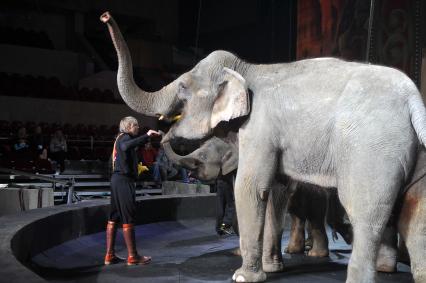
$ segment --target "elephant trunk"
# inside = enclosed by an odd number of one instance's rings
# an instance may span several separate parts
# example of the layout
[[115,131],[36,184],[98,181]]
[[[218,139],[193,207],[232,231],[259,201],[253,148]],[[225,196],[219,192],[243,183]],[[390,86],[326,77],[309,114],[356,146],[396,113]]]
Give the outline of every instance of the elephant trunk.
[[133,70],[131,57],[129,49],[118,26],[112,16],[107,11],[99,17],[101,21],[107,24],[113,43],[117,53],[119,65],[117,75],[117,81],[119,92],[126,104],[135,111],[148,116],[153,116],[166,115],[174,110],[178,103],[176,94],[177,87],[175,81],[155,92],[147,92],[139,88],[136,84],[133,77]]
[[195,170],[197,166],[197,160],[194,156],[194,152],[184,156],[178,155],[172,148],[169,142],[165,142],[167,143],[163,143],[163,148],[165,153],[170,160],[175,164],[186,168],[191,170]]

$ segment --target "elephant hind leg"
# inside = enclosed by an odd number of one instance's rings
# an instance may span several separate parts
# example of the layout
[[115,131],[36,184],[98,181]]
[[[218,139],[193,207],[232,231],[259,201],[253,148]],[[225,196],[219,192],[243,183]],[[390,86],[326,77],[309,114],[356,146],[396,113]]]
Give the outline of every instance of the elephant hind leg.
[[299,254],[304,253],[305,249],[305,220],[297,216],[298,215],[291,214],[291,228],[289,242],[287,248],[285,249],[285,253],[292,254]]
[[396,271],[397,259],[397,252],[398,254],[397,245],[397,235],[396,230],[394,226],[387,226],[384,232],[378,254],[376,265],[376,270],[382,272],[391,273]]
[[426,283],[426,264],[424,259],[426,251],[426,192],[425,188],[426,184],[426,180],[421,180],[420,182],[411,187],[404,197],[403,204],[398,221],[398,230],[406,244],[411,262],[411,269],[415,283]]
[[301,185],[297,185],[295,192],[291,196],[289,202],[289,206],[288,211],[291,217],[291,227],[289,241],[287,246],[284,253],[293,254],[301,254],[305,252],[305,230],[307,206],[306,201],[305,194]]
[[327,208],[327,197],[325,189],[317,188],[314,188],[311,193],[308,197],[308,203],[307,207],[308,213],[308,226],[311,230],[312,240],[312,248],[308,251],[308,256],[315,257],[326,257],[329,255],[328,240],[325,228],[325,219]]
[[385,168],[388,170],[383,172],[378,164],[387,164],[374,161],[378,163],[368,167],[355,161],[349,164],[347,168],[342,167],[344,173],[348,174],[348,179],[340,179],[338,185],[339,197],[348,214],[353,227],[354,236],[353,249],[349,263],[346,283],[368,283],[375,282],[376,272],[376,261],[381,240],[383,233],[392,211],[399,188],[401,187],[404,174],[396,164],[395,168]]
[[308,256],[315,257],[326,257],[329,255],[328,242],[328,238],[325,230],[324,223],[323,221],[321,225],[315,225],[311,224],[312,228],[312,236],[313,242],[312,249],[308,251]]

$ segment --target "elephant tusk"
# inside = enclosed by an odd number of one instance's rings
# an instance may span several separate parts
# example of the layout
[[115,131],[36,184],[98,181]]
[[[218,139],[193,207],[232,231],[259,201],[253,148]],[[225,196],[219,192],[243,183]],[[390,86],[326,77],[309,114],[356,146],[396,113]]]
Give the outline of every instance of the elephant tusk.
[[177,115],[172,118],[171,119],[167,117],[164,115],[160,115],[158,118],[159,121],[162,121],[163,120],[167,122],[174,122],[180,120],[182,115]]
[[176,121],[180,120],[182,115],[175,115],[177,116],[173,117],[172,121],[174,121],[172,122]]

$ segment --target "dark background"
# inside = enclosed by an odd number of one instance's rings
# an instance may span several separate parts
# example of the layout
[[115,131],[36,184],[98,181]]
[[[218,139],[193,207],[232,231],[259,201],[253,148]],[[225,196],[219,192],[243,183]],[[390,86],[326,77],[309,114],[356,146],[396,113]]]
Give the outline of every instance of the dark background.
[[[103,159],[107,158],[112,139],[117,130],[118,121],[124,116],[135,115],[143,127],[158,128],[156,119],[142,116],[134,112],[123,103],[116,86],[117,57],[106,27],[98,18],[103,12],[109,11],[116,20],[129,46],[132,55],[135,82],[148,91],[157,90],[184,72],[191,69],[198,61],[214,50],[221,49],[231,51],[243,59],[255,63],[285,62],[313,57],[332,56],[355,61],[368,62],[396,67],[408,74],[422,90],[422,52],[426,44],[426,2],[421,0],[375,0],[370,42],[368,36],[371,0],[142,0],[126,0],[122,1],[104,0],[28,0],[0,2],[0,145],[7,144],[20,126],[25,126],[30,134],[36,125],[41,125],[48,139],[55,128],[62,128],[70,141],[86,140],[74,145],[86,154],[75,154],[76,158],[97,158],[96,147],[102,142]],[[0,158],[7,149],[0,148]]]

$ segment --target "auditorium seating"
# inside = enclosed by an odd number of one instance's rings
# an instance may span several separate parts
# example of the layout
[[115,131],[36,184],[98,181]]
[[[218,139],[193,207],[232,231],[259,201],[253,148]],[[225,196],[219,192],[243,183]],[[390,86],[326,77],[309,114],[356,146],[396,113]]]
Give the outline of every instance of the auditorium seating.
[[47,49],[53,49],[53,44],[45,32],[31,30],[27,30],[22,28],[13,28],[4,26],[0,26],[0,34],[3,34],[0,38],[0,44],[4,44],[17,45]]
[[0,95],[7,96],[29,97],[65,100],[83,101],[103,103],[123,103],[121,99],[115,98],[113,92],[109,90],[90,89],[86,88],[77,89],[76,87],[66,86],[63,85],[58,78],[52,77],[47,78],[45,77],[35,77],[31,75],[20,75],[16,74],[0,73]]
[[107,162],[111,156],[113,142],[118,130],[117,125],[72,124],[68,123],[63,124],[43,122],[36,123],[32,121],[25,122],[23,121],[12,121],[0,120],[0,167],[5,167],[28,172],[44,174],[50,174],[56,172],[48,160],[38,159],[37,154],[33,151],[29,151],[32,153],[21,155],[14,152],[13,145],[17,129],[24,126],[27,130],[28,138],[30,141],[33,130],[36,126],[41,126],[45,144],[48,148],[51,136],[57,128],[62,130],[67,140],[68,150],[67,159],[72,161],[85,160],[98,160],[103,162]]

